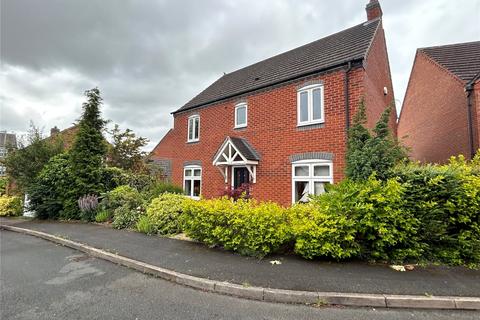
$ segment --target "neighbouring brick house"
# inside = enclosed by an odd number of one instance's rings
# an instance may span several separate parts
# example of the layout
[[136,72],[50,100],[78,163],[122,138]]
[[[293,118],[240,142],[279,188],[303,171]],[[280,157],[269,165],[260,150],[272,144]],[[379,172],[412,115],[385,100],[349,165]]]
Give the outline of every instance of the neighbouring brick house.
[[[340,32],[225,75],[173,113],[174,126],[151,152],[151,159],[162,166],[174,184],[183,185],[186,194],[194,198],[201,196],[208,198],[219,196],[228,187],[236,188],[249,182],[251,195],[258,200],[271,200],[284,205],[305,200],[308,194],[324,192],[324,184],[337,182],[344,178],[347,130],[357,109],[361,97],[366,97],[368,124],[372,128],[386,107],[394,101],[387,51],[382,23],[382,12],[378,1],[370,1],[366,8],[368,21]],[[391,119],[391,129],[396,133],[396,115],[394,110]]]
[[479,147],[480,131],[480,41],[474,42],[424,48],[418,49],[416,55],[400,116],[398,128],[398,135],[411,150],[410,158],[424,162],[445,163],[450,156],[462,154],[470,159]]

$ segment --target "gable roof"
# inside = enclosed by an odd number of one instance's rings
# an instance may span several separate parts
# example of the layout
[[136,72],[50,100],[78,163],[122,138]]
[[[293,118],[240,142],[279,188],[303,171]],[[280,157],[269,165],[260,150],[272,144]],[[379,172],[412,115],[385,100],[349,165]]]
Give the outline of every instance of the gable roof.
[[[235,153],[231,155],[227,149],[230,144],[242,155],[245,160],[256,161],[258,162],[260,160],[260,156],[258,153],[250,144],[246,139],[238,137],[233,137],[227,136],[223,142],[213,158],[214,164],[218,162],[221,155],[226,150],[225,152],[228,158],[234,158]],[[225,159],[221,161],[229,161]]]
[[247,160],[251,160],[258,161],[260,160],[260,157],[256,150],[249,144],[247,140],[242,138],[236,137],[230,137],[230,139],[233,144],[237,149]]
[[457,77],[464,81],[471,81],[474,77],[480,73],[480,41],[472,42],[440,46],[421,48],[418,50],[424,53],[430,58],[442,66]]
[[350,61],[364,59],[378,27],[381,23],[381,19],[375,19],[358,25],[270,58],[230,73],[224,75],[199,94],[173,113],[184,111],[255,90],[263,88],[335,67]]

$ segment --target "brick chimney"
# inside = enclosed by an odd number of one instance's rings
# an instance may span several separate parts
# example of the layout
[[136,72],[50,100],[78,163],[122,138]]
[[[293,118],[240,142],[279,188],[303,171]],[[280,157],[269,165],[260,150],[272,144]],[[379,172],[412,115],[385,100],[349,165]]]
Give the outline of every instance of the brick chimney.
[[60,130],[56,127],[58,126],[56,126],[52,128],[51,127],[50,136],[54,136],[58,134],[59,132],[60,134]]
[[378,0],[370,0],[370,1],[366,6],[367,17],[368,21],[375,20],[373,19],[381,18],[383,14],[380,4]]

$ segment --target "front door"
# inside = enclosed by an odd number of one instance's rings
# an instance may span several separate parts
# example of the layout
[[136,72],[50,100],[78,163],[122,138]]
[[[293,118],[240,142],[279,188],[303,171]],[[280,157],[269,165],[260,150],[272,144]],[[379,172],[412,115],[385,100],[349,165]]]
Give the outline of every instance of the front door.
[[251,182],[250,181],[250,175],[248,169],[245,167],[233,167],[233,188],[236,189],[243,185],[242,184]]

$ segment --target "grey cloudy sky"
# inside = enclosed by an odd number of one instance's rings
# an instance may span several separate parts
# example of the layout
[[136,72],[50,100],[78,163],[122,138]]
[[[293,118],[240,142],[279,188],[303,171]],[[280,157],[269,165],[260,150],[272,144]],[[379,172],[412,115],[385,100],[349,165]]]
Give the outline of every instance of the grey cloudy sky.
[[[55,125],[62,129],[71,125],[80,116],[84,90],[97,86],[102,90],[105,104],[103,116],[151,140],[149,148],[153,147],[172,125],[171,112],[184,104],[225,72],[230,72],[268,57],[318,39],[367,20],[364,8],[368,0],[321,1],[317,0],[171,0],[116,0],[87,1],[83,0],[0,0],[1,28],[0,130],[25,132],[30,120],[47,131]],[[416,48],[420,47],[480,40],[480,0],[380,0],[384,14],[384,22],[396,99],[402,102]]]

